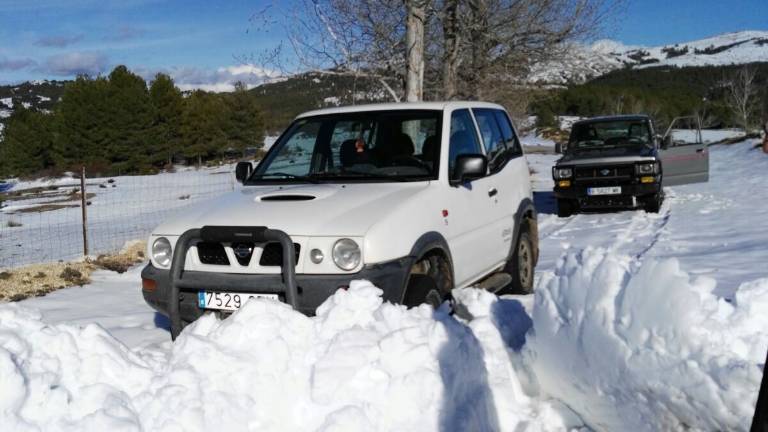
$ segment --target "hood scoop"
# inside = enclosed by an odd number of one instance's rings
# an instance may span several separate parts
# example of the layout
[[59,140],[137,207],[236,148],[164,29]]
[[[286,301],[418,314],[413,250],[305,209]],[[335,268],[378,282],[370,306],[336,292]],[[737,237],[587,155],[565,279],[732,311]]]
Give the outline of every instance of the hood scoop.
[[316,197],[312,195],[298,194],[273,194],[271,195],[262,196],[258,199],[263,202],[275,201],[279,201],[283,202],[288,201],[305,201],[314,200]]

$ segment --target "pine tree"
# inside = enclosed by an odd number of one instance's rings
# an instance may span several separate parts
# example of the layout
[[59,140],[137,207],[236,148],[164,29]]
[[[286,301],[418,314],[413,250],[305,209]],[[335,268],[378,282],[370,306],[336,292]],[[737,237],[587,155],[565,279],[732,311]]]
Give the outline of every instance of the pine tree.
[[19,104],[14,107],[13,114],[8,118],[4,132],[4,139],[3,144],[0,148],[0,158],[3,162],[2,175],[25,175],[37,172],[53,167],[54,163],[53,155],[54,139],[52,115],[28,109]]
[[223,101],[220,95],[208,93],[197,89],[185,99],[181,128],[182,143],[184,143],[183,154],[189,158],[196,158],[198,166],[202,165],[202,161],[222,152],[226,149],[227,136],[224,130],[225,122],[229,114],[227,105]]
[[155,115],[152,128],[152,156],[151,160],[153,164],[161,164],[167,162],[168,165],[172,164],[172,156],[181,151],[181,122],[184,105],[183,96],[172,80],[168,75],[158,73],[150,86],[149,92]]
[[147,85],[143,78],[129,71],[126,67],[121,65],[116,67],[109,76],[107,115],[103,126],[108,136],[108,154],[110,161],[118,172],[141,172],[148,168],[151,157],[151,132],[155,115],[154,108],[151,102]]
[[261,111],[256,102],[255,95],[249,93],[246,87],[243,83],[239,82],[235,84],[235,91],[231,94],[227,95],[227,100],[229,107],[229,116],[226,122],[226,129],[228,145],[239,152],[244,155],[246,149],[250,147],[260,148],[263,146],[264,132],[264,120]]
[[58,157],[56,162],[59,167],[66,169],[74,168],[82,164],[107,169],[109,164],[109,150],[110,138],[115,134],[108,131],[108,100],[109,84],[107,80],[101,77],[94,79],[84,76],[79,76],[76,80],[66,85],[61,101],[56,112],[56,128],[59,132],[56,147]]

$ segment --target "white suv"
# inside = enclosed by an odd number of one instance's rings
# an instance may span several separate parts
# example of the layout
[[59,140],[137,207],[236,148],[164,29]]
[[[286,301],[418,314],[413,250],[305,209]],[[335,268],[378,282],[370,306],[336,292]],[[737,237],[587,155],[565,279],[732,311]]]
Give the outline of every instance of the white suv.
[[156,227],[148,242],[149,263],[142,273],[143,296],[151,306],[170,317],[174,338],[184,325],[208,310],[236,311],[249,297],[274,297],[309,315],[328,297],[354,279],[367,279],[382,289],[384,299],[410,306],[428,302],[436,306],[449,297],[453,288],[475,285],[494,292],[531,292],[538,251],[537,228],[528,167],[511,121],[501,105],[477,102],[438,102],[432,103],[380,104],[327,109],[301,114],[285,131],[254,170],[248,161],[237,165],[236,176],[243,188]]

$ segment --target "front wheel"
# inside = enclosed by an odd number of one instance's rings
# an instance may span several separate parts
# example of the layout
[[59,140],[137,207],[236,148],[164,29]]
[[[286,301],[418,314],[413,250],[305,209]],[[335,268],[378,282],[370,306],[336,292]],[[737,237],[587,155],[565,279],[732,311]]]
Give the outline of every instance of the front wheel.
[[406,288],[403,304],[409,307],[413,307],[425,303],[430,304],[433,308],[437,308],[446,300],[450,298],[453,287],[452,270],[449,261],[439,254],[430,254],[420,259],[412,266],[411,271]]
[[557,199],[557,213],[558,217],[568,217],[577,211],[577,205],[574,200],[566,199]]
[[653,195],[646,199],[644,207],[645,212],[650,213],[659,213],[664,198],[662,191]]

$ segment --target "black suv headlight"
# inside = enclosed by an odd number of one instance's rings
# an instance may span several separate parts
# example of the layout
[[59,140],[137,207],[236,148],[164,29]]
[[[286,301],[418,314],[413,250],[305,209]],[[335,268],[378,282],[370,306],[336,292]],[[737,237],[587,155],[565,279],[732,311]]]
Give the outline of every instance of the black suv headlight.
[[635,171],[637,175],[653,175],[657,174],[659,170],[659,166],[657,162],[650,163],[644,163],[635,165]]
[[553,167],[553,176],[555,180],[566,179],[568,179],[572,177],[573,173],[572,168],[563,168]]

